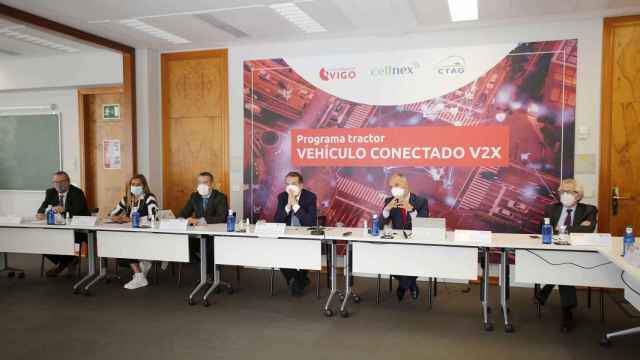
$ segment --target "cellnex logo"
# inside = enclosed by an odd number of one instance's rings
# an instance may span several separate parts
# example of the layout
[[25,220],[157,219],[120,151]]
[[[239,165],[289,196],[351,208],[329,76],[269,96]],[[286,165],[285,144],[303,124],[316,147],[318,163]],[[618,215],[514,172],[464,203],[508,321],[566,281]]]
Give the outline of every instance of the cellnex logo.
[[385,65],[377,67],[372,68],[370,71],[371,76],[375,77],[382,76],[413,76],[420,67],[420,63],[416,61],[409,64],[399,65]]
[[448,76],[464,74],[465,70],[465,61],[463,57],[459,56],[449,56],[441,61],[436,65],[435,69],[438,75]]
[[320,69],[319,74],[320,79],[324,81],[341,80],[351,80],[356,77],[356,73],[355,68],[345,68],[325,69],[324,67]]

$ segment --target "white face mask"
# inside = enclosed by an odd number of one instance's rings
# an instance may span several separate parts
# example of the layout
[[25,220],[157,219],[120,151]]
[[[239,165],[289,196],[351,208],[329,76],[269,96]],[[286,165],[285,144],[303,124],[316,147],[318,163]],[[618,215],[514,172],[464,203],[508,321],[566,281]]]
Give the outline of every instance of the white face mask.
[[572,207],[576,202],[576,196],[570,193],[562,193],[560,196],[560,201],[564,207]]
[[393,197],[398,198],[402,197],[404,195],[405,191],[403,188],[395,186],[391,188],[391,193]]
[[210,192],[210,190],[209,185],[205,184],[198,184],[197,189],[197,191],[201,196],[205,196],[209,194]]
[[130,191],[133,195],[138,196],[142,195],[143,193],[143,187],[141,186],[131,186],[130,189]]
[[297,196],[300,192],[300,187],[296,185],[295,185],[290,184],[286,186],[286,190],[289,194],[289,192],[293,193],[293,195]]

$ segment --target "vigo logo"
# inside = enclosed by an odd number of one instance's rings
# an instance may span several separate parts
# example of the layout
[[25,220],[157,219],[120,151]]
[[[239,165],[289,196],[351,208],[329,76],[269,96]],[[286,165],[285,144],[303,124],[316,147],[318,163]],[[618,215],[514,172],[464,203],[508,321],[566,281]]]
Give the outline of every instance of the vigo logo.
[[324,81],[339,80],[351,80],[356,77],[356,73],[355,68],[346,68],[328,69],[327,71],[324,67],[320,69],[319,74],[320,79]]
[[463,57],[459,56],[449,56],[441,61],[436,65],[435,69],[438,75],[447,76],[462,75],[465,71],[465,61]]

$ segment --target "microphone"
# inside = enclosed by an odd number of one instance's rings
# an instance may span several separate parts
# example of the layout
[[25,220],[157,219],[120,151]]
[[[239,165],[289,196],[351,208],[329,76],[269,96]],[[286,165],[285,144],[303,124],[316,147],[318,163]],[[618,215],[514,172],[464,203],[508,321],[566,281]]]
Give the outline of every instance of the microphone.
[[311,230],[310,234],[319,236],[320,235],[325,235],[325,233],[324,229],[320,227],[319,222],[319,213],[320,212],[316,211],[316,224],[315,226],[311,228]]

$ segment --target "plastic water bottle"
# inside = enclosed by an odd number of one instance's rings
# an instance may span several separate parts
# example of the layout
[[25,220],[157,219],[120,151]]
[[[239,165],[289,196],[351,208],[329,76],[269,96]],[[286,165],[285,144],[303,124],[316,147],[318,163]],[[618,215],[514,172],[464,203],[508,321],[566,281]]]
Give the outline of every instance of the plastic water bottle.
[[65,217],[64,224],[67,225],[71,225],[70,216],[70,214],[67,210],[65,213]]
[[46,210],[46,213],[47,225],[55,225],[55,214],[51,205],[49,205]]
[[377,214],[373,214],[371,224],[371,235],[374,236],[379,236],[379,219]]
[[227,219],[227,232],[235,232],[235,227],[236,221],[235,216],[233,210],[229,209]]
[[623,242],[622,256],[625,256],[629,250],[634,244],[635,242],[635,238],[633,232],[633,230],[631,226],[627,226],[624,233]]
[[136,210],[134,210],[131,214],[131,219],[132,227],[135,228],[139,228],[140,226],[140,215],[138,211]]
[[542,227],[542,240],[543,244],[551,244],[552,240],[553,230],[551,225],[550,218],[544,218],[544,223]]

